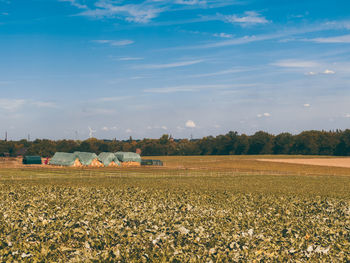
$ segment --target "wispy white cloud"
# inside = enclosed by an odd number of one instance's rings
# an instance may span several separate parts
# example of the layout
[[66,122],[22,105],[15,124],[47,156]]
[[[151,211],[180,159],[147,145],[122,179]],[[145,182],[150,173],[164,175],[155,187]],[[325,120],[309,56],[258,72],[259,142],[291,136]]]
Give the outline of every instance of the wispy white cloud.
[[350,29],[350,20],[338,20],[334,21],[329,21],[323,24],[323,26],[327,28],[328,29]]
[[22,99],[0,99],[0,109],[7,111],[15,111],[21,107],[26,103],[26,100]]
[[271,117],[271,114],[269,113],[264,113],[260,114],[257,114],[258,119],[259,118],[266,117]]
[[220,76],[220,75],[233,74],[243,72],[247,70],[248,69],[240,68],[232,68],[234,69],[229,69],[215,72],[199,74],[190,75],[189,77],[199,78],[203,77]]
[[228,15],[224,16],[224,20],[227,22],[232,23],[237,23],[241,25],[242,26],[252,25],[259,24],[265,24],[270,22],[264,17],[262,16],[257,12],[253,11],[246,11],[243,16],[232,15]]
[[150,125],[146,127],[148,130],[159,129],[164,130],[168,130],[168,127],[164,125],[158,126],[160,125],[150,126]]
[[286,59],[288,60],[280,60],[275,62],[270,65],[272,65],[280,67],[293,68],[303,68],[318,67],[319,65],[319,63],[314,61],[300,60],[290,59]]
[[131,77],[128,79],[135,80],[147,78],[147,76],[132,76],[134,77]]
[[188,120],[185,124],[186,127],[189,128],[195,128],[196,126],[195,122],[191,120]]
[[345,114],[345,118],[350,118],[350,114]]
[[105,97],[97,99],[97,101],[104,102],[116,102],[126,100],[131,98],[131,96],[119,96],[117,97]]
[[175,3],[185,5],[192,5],[205,4],[208,2],[205,0],[176,0]]
[[[206,9],[222,7],[237,4],[236,1],[214,0],[177,0],[173,1],[167,0],[147,0],[134,2],[131,4],[124,4],[132,1],[99,0],[95,2],[93,7],[88,7],[85,5],[79,3],[79,0],[61,0],[63,1],[70,2],[72,5],[85,10],[77,15],[98,18],[113,18],[122,19],[126,21],[142,24],[147,24],[164,12],[174,12],[189,9],[205,8]],[[169,22],[165,22],[163,25],[175,23],[183,23],[183,21],[173,21]],[[202,21],[202,18],[198,19]]]
[[77,0],[59,0],[59,2],[69,2],[71,5],[76,7],[80,9],[87,9],[88,7],[88,6],[84,4],[80,4]]
[[80,13],[79,15],[83,16],[96,17],[108,17],[123,16],[125,20],[129,22],[142,23],[147,23],[151,20],[156,17],[162,12],[164,11],[164,8],[157,8],[152,5],[143,3],[141,4],[133,4],[119,5],[111,1],[103,0],[99,0],[95,5],[97,9],[90,9]]
[[[268,34],[252,35],[248,35],[240,37],[232,38],[228,40],[220,41],[210,43],[206,43],[199,45],[187,46],[172,48],[175,49],[180,49],[178,50],[187,49],[218,48],[222,47],[240,45],[257,42],[273,40],[290,41],[302,41],[311,41],[314,39],[305,39],[292,37],[294,36],[301,35],[312,32],[318,32],[326,30],[331,30],[337,28],[344,28],[344,25],[339,25],[336,23],[331,25],[327,24],[315,25],[311,25],[306,27],[300,28],[286,28],[282,31],[278,31],[274,33]],[[224,15],[219,15],[212,17],[204,17],[199,21],[204,21],[223,20]],[[350,27],[350,21],[349,24],[349,29]]]
[[170,93],[183,92],[188,92],[197,90],[191,87],[185,86],[178,86],[176,87],[171,87],[157,88],[153,88],[145,89],[144,92],[149,93]]
[[206,5],[208,2],[205,0],[176,0],[175,3],[177,4],[184,5],[188,5],[192,6],[197,5]]
[[170,87],[156,88],[145,89],[144,92],[149,93],[167,93],[186,92],[192,92],[204,90],[217,89],[224,89],[241,88],[250,87],[256,85],[254,84],[213,84],[211,85],[183,85]]
[[93,40],[93,42],[101,44],[108,44],[112,46],[124,46],[133,44],[135,42],[132,40]]
[[[181,29],[176,31],[183,33],[187,33],[195,35],[199,35],[206,36],[206,37],[213,36],[219,38],[227,38],[225,39],[233,38],[234,36],[233,34],[225,33],[226,32],[214,33],[204,32],[196,30],[187,30]],[[205,18],[204,19],[205,21]]]
[[104,125],[101,129],[101,130],[106,131],[115,131],[120,129],[116,126],[111,127],[105,126]]
[[306,73],[305,74],[305,75],[310,76],[314,76],[318,74],[319,73],[311,71]]
[[31,104],[40,108],[56,108],[58,107],[56,103],[51,102],[39,101],[34,101],[32,102],[31,103]]
[[335,74],[335,71],[327,69],[326,70],[322,72],[322,74],[329,75]]
[[139,57],[122,57],[117,59],[120,61],[133,61],[142,60],[145,58]]
[[310,76],[315,76],[320,74],[327,75],[332,75],[336,73],[336,72],[332,70],[327,69],[322,72],[316,72],[312,71],[305,73],[305,75]]
[[57,104],[53,103],[54,102],[37,101],[21,99],[8,99],[4,98],[6,99],[0,99],[0,109],[12,112],[17,111],[21,108],[25,106],[43,108],[56,108],[58,107]]
[[148,64],[135,66],[135,68],[144,69],[163,69],[179,67],[188,66],[200,63],[201,63],[205,60],[193,60],[189,61],[183,61],[171,63],[165,64]]
[[302,18],[308,15],[310,13],[306,12],[305,14],[293,14],[287,17],[290,18]]
[[179,49],[191,49],[212,48],[216,48],[230,46],[240,45],[245,44],[262,41],[277,39],[285,36],[287,34],[283,33],[276,33],[276,34],[257,35],[257,36],[253,35],[249,35],[237,38],[233,38],[229,40],[215,42],[207,44],[203,44],[201,45],[178,48]]
[[231,38],[234,36],[231,34],[225,33],[221,32],[223,33],[217,33],[212,36],[218,37],[225,38]]
[[87,117],[94,116],[113,115],[115,115],[117,114],[116,110],[109,108],[98,108],[94,107],[90,108],[91,107],[82,109],[81,113],[84,117],[89,116]]
[[309,41],[319,43],[350,43],[350,34],[346,35],[331,37],[325,37],[309,39],[306,39],[306,41]]

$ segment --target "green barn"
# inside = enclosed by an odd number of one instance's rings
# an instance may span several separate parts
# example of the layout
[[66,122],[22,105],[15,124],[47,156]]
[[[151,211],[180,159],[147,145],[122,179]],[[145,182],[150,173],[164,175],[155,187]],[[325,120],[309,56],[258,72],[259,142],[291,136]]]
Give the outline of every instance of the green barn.
[[42,160],[40,156],[24,156],[22,162],[24,164],[30,165],[31,164],[42,164]]

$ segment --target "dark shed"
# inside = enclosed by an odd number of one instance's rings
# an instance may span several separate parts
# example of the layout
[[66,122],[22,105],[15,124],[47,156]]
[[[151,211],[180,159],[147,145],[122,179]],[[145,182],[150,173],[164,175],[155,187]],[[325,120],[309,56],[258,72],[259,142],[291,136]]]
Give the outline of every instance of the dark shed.
[[159,166],[163,166],[163,162],[160,160],[143,159],[142,159],[141,164],[142,165],[148,165]]
[[23,164],[42,164],[42,161],[40,156],[24,156],[23,159]]

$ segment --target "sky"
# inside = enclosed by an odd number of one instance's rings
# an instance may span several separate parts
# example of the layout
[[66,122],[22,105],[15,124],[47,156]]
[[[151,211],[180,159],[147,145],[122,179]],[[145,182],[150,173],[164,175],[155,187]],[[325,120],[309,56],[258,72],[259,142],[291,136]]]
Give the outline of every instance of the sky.
[[231,0],[137,0],[0,0],[0,139],[4,138],[6,130],[10,139],[15,140],[24,138],[71,139],[86,139],[92,136],[101,139],[158,138],[163,134],[170,134],[176,138],[198,138],[235,131],[248,134],[261,130],[274,134],[289,132],[295,134],[305,130],[330,130],[350,128],[350,2],[345,0]]

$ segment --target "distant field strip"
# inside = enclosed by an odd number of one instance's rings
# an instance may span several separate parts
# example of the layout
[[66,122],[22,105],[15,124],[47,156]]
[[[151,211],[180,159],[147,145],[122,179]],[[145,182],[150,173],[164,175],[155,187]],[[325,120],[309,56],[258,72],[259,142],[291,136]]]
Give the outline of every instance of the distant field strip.
[[311,165],[324,166],[339,167],[350,168],[350,158],[318,158],[312,158],[308,159],[304,158],[306,159],[258,159],[256,160],[267,162],[272,162],[287,163],[296,164]]
[[[339,175],[350,176],[350,158],[338,158],[326,156],[270,155],[241,155],[237,156],[233,155],[227,156],[154,156],[153,159],[158,159],[164,162],[164,167],[112,168],[89,168],[85,167],[79,168],[71,168],[46,165],[22,165],[19,160],[0,158],[0,180],[6,178],[10,175],[16,175],[25,174],[27,170],[38,172],[44,176],[50,170],[49,174],[56,174],[63,177],[78,176],[84,174],[84,176],[93,176],[97,173],[99,177],[103,176],[110,177],[137,176],[153,177],[153,175],[166,177],[173,176],[178,177],[191,175],[192,176],[234,176],[242,174],[267,175]],[[1,173],[2,169],[7,173]]]

